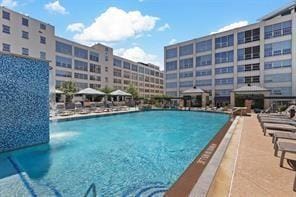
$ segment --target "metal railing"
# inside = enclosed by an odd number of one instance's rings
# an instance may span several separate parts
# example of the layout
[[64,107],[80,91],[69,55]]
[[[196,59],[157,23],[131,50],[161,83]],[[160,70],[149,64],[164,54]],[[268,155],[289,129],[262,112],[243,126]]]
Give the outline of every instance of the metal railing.
[[84,197],[88,197],[88,196],[92,191],[92,197],[97,197],[96,188],[95,184],[93,183],[92,183],[86,192],[84,196]]

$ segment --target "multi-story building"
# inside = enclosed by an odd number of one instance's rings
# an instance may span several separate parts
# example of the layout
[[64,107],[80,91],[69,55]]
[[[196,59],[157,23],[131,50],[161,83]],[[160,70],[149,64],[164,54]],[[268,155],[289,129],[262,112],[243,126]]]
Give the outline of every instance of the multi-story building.
[[213,34],[164,47],[165,81],[165,94],[172,96],[181,96],[182,91],[191,88],[195,86],[209,91],[212,102],[216,104],[225,103],[229,103],[231,91],[235,89],[249,84],[264,87],[271,91],[271,95],[280,96],[296,96],[296,8],[296,3],[292,3],[261,18],[257,23],[219,33]]
[[121,89],[126,90],[131,82],[137,88],[140,95],[144,97],[149,97],[155,95],[163,95],[163,72],[160,71],[158,66],[151,64],[147,64],[134,62],[118,56],[114,56],[113,61],[113,84],[116,89]]
[[64,81],[74,81],[78,89],[81,89],[89,87],[97,89],[107,87],[126,90],[129,84],[133,84],[138,89],[140,96],[147,97],[163,95],[163,73],[158,66],[136,62],[113,55],[113,48],[100,44],[96,44],[90,47],[56,36],[54,26],[45,23],[13,11],[4,7],[0,7],[1,16],[0,21],[2,29],[0,33],[0,51],[49,60],[53,75],[53,86],[59,88]]

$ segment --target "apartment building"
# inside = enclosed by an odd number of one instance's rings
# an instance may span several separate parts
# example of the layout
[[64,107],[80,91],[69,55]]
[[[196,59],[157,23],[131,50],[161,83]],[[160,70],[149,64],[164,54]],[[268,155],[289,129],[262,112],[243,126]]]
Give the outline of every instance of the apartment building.
[[152,64],[138,63],[118,56],[114,56],[113,61],[113,83],[115,89],[121,89],[126,90],[131,82],[137,88],[140,95],[144,97],[149,97],[155,95],[163,95],[163,72],[161,72],[158,66]]
[[[136,62],[113,55],[113,48],[100,44],[96,44],[90,47],[56,36],[54,26],[21,14],[4,7],[0,7],[1,17],[0,19],[2,31],[0,33],[0,51],[38,58],[48,60],[52,68],[52,85],[58,89],[64,81],[74,81],[78,89],[83,89],[89,87],[97,89],[107,87],[126,90],[129,84],[133,84],[139,91],[140,96],[147,97],[163,95],[163,73],[158,66]],[[119,60],[122,65],[117,64]],[[119,69],[121,74],[119,75]]]
[[165,83],[165,93],[170,96],[180,96],[183,91],[195,86],[207,90],[210,94],[210,100],[215,104],[225,104],[230,103],[230,95],[233,90],[249,84],[266,88],[270,90],[272,96],[296,96],[296,15],[295,11],[296,5],[294,2],[286,6],[268,14],[257,21],[257,23],[219,33],[217,33],[164,47]]

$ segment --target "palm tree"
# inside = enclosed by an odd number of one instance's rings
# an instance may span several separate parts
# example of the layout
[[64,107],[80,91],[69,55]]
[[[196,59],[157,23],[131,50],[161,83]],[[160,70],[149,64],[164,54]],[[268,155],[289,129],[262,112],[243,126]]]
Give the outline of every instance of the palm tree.
[[66,97],[66,103],[68,102],[72,102],[70,101],[72,100],[74,95],[77,90],[76,84],[72,81],[66,81],[62,83],[60,89],[62,91],[63,91]]

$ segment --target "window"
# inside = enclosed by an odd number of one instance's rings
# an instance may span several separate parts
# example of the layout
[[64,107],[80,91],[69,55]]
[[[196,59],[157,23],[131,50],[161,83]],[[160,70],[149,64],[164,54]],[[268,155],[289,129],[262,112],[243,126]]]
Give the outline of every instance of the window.
[[134,64],[132,64],[132,70],[137,72],[138,70],[138,66]]
[[166,88],[176,88],[177,86],[177,82],[167,82],[166,84]]
[[10,45],[5,43],[3,43],[2,46],[2,51],[6,52],[10,52]]
[[292,60],[290,59],[288,60],[284,60],[269,62],[265,62],[264,67],[265,70],[272,69],[283,68],[287,67],[291,67],[292,63]]
[[89,84],[90,86],[90,88],[97,89],[101,88],[101,84]]
[[179,56],[192,55],[193,53],[193,44],[187,44],[189,45],[181,46],[179,49]]
[[86,80],[88,80],[88,75],[86,74],[78,73],[74,73],[74,78]]
[[291,54],[291,40],[287,41],[285,41],[268,44],[265,44],[265,49],[264,51],[265,57],[274,56],[282,55],[287,54]]
[[196,80],[196,85],[199,86],[211,86],[212,84],[212,79],[207,79],[205,80]]
[[166,74],[166,80],[175,79],[177,79],[177,73],[169,73],[171,74]]
[[89,80],[96,81],[101,81],[101,77],[100,76],[90,75],[89,78]]
[[251,47],[240,49],[238,49],[238,60],[242,60],[255,59],[260,57],[260,46],[253,46],[255,47]]
[[77,82],[75,83],[77,88],[80,89],[84,89],[88,87],[88,83],[83,83]]
[[28,28],[29,24],[29,20],[25,18],[22,18],[22,25],[27,26]]
[[8,20],[10,20],[10,13],[3,10],[2,13],[2,18]]
[[126,62],[123,62],[123,68],[128,69],[130,69],[131,66],[130,63]]
[[24,55],[28,56],[29,54],[29,49],[27,48],[22,48],[22,55]]
[[72,78],[72,73],[68,71],[56,70],[56,75],[57,77],[61,77]]
[[84,59],[88,59],[88,51],[85,49],[80,48],[76,47],[74,47],[74,56],[80,58]]
[[258,76],[254,76],[238,77],[237,79],[237,83],[240,84],[245,84],[256,83],[260,83],[260,76],[256,75]]
[[233,84],[233,78],[223,78],[221,79],[215,79],[215,84],[218,85],[222,85]]
[[113,82],[119,84],[123,83],[122,82],[122,81],[123,80],[114,78]]
[[56,56],[56,66],[59,67],[68,68],[72,68],[72,59],[70,58],[60,56]]
[[117,77],[121,77],[122,75],[122,71],[119,69],[113,69],[113,76]]
[[257,28],[255,29],[242,32],[239,32],[238,35],[238,44],[248,43],[251,42],[260,40],[260,28]]
[[292,88],[290,87],[269,87],[271,88],[267,88],[271,90],[271,95],[286,96],[291,96],[292,94]]
[[46,25],[42,23],[40,23],[40,29],[45,30],[46,30]]
[[22,38],[27,39],[29,39],[29,33],[25,31],[22,31]]
[[233,73],[233,66],[231,66],[229,67],[215,68],[215,74],[222,74],[229,73]]
[[81,61],[77,60],[75,60],[74,63],[74,68],[77,70],[88,71],[88,63],[86,62]]
[[180,72],[179,76],[180,78],[184,78],[193,77],[193,72],[191,71],[187,71],[189,72]]
[[72,55],[72,46],[68,44],[57,41],[56,42],[56,52],[63,53],[63,54]]
[[212,70],[210,69],[206,69],[204,70],[200,70],[196,71],[196,76],[208,76],[212,75]]
[[46,53],[42,51],[40,51],[40,59],[41,59],[45,60],[46,58]]
[[89,59],[96,62],[99,62],[99,54],[95,52],[91,51],[90,50]]
[[215,90],[215,96],[218,97],[226,97],[230,96],[230,94],[232,90],[230,89],[218,89],[220,90]]
[[238,72],[244,72],[253,71],[260,70],[260,65],[259,63],[255,63],[255,64],[238,65]]
[[217,53],[215,55],[215,63],[217,64],[222,63],[233,62],[233,50],[231,51],[229,51]]
[[212,39],[209,39],[209,40],[198,42],[196,44],[196,53],[206,52],[207,51],[211,51],[212,49]]
[[139,67],[139,71],[140,73],[144,73],[144,68],[143,67]]
[[42,44],[46,44],[46,37],[42,36],[40,36],[40,43]]
[[221,48],[232,46],[233,46],[233,39],[234,37],[232,33],[231,35],[229,35],[221,37],[215,39],[215,47],[216,49]]
[[10,27],[6,25],[2,25],[2,31],[3,33],[10,34]]
[[212,63],[212,55],[210,54],[208,55],[200,56],[196,57],[196,67],[203,66],[211,65]]
[[165,67],[166,71],[170,71],[177,70],[177,61],[173,61],[169,62],[166,62],[166,63]]
[[267,26],[264,27],[264,38],[266,39],[270,39],[270,38],[282,36],[291,34],[292,32],[292,21],[287,21],[285,22],[279,23]]
[[183,59],[179,61],[179,65],[180,69],[194,68],[193,67],[193,58],[189,58],[187,59]]
[[179,82],[179,86],[180,88],[187,87],[193,87],[193,81],[181,81],[183,82]]
[[118,59],[114,58],[113,59],[113,66],[120,67],[122,67],[122,61]]
[[290,82],[292,81],[292,77],[291,73],[281,73],[279,74],[272,74],[264,75],[264,82],[267,83],[273,83],[286,82]]
[[97,74],[101,73],[101,66],[96,64],[90,63],[89,66],[89,72],[95,73],[99,73]]
[[130,73],[126,71],[124,71],[124,75],[123,73],[124,78],[128,78],[129,80],[130,76]]
[[166,59],[168,59],[172,58],[177,57],[177,48],[173,48],[171,49],[166,49]]

